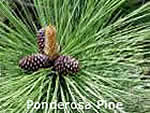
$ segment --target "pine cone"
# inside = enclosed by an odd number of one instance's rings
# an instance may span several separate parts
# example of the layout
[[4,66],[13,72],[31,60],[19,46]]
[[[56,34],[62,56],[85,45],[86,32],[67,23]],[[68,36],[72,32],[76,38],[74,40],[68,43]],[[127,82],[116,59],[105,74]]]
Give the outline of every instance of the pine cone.
[[50,61],[48,56],[41,54],[35,54],[35,55],[23,57],[19,62],[19,66],[23,69],[29,71],[36,71],[41,68],[46,68],[52,66],[52,62]]
[[37,36],[37,40],[39,51],[40,53],[44,54],[45,40],[45,28],[42,28],[38,31]]
[[79,71],[79,62],[75,59],[69,56],[61,56],[57,58],[54,62],[54,70],[60,73],[66,74],[71,73],[71,74],[76,73]]

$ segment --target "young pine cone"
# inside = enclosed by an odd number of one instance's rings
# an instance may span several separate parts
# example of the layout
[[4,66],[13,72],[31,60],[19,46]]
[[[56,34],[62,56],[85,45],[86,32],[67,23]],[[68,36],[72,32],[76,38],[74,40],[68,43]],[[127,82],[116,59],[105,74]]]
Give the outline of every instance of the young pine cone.
[[79,62],[75,59],[69,56],[61,56],[57,58],[54,62],[54,70],[60,73],[66,74],[71,73],[71,74],[76,73],[79,71]]
[[41,68],[46,68],[52,66],[52,63],[50,59],[49,61],[49,57],[45,55],[41,54],[34,54],[36,55],[27,56],[22,58],[19,62],[19,67],[20,67],[25,70],[30,71],[36,71]]
[[37,40],[39,51],[40,53],[44,54],[45,40],[45,28],[42,28],[38,31],[37,36]]

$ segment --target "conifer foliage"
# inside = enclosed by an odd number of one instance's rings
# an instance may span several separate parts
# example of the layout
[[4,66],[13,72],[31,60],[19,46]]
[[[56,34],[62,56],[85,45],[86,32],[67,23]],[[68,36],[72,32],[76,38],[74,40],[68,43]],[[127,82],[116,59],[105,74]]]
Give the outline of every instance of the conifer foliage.
[[[116,112],[127,113],[145,113],[149,111],[148,108],[150,90],[149,87],[144,88],[144,82],[140,79],[144,76],[142,67],[145,63],[149,65],[149,58],[150,54],[149,50],[150,32],[150,1],[144,4],[131,12],[127,13],[122,9],[127,3],[128,0],[26,0],[15,1],[13,7],[9,5],[7,0],[0,0],[0,14],[5,19],[4,23],[0,21],[0,112],[5,113],[81,113],[112,113]],[[69,104],[66,109],[50,109],[52,108],[42,109],[41,105],[39,110],[34,105],[28,109],[27,104],[28,99],[40,103],[45,102],[49,103],[56,102],[71,102],[78,103],[82,102],[86,103],[90,103],[91,107],[87,110],[78,108],[74,109]],[[110,109],[105,106],[97,107],[98,100],[104,100],[115,103],[121,102],[123,105],[123,109]],[[21,69],[28,71],[34,71],[31,73],[26,73]],[[55,25],[55,28],[47,25]],[[148,79],[146,84],[150,83]],[[20,66],[18,64],[20,60]]]

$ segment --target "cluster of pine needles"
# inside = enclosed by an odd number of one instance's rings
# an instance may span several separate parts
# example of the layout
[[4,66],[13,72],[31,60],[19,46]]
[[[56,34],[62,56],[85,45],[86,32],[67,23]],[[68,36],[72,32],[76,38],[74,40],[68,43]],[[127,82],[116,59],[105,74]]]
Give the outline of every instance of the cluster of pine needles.
[[[127,13],[123,9],[129,0],[21,0],[14,0],[15,2],[4,0],[0,0],[0,16],[4,18],[4,21],[0,21],[0,113],[81,113],[113,113],[113,111],[102,107],[99,109],[96,108],[96,102],[99,100],[104,100],[123,103],[124,108],[122,111],[116,110],[117,113],[148,113],[150,108],[149,106],[150,90],[150,79],[146,76],[144,71],[145,67],[149,68],[149,63],[150,49],[149,45],[150,39],[150,1],[137,8]],[[50,69],[42,69],[32,73],[26,73],[19,68],[18,63],[21,57],[33,54],[38,52],[37,40],[36,35],[37,31],[43,27],[50,25],[48,24],[55,25],[57,32],[57,40],[61,48],[60,54],[71,56],[79,60],[80,64],[80,71],[74,75],[62,76]],[[43,109],[37,110],[33,109],[27,110],[27,100],[31,100],[41,102],[87,102],[91,103],[92,107],[90,110],[78,109],[73,109],[69,106],[65,109]]]

